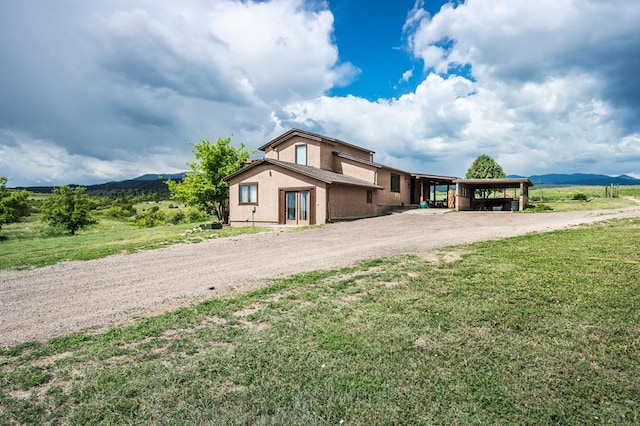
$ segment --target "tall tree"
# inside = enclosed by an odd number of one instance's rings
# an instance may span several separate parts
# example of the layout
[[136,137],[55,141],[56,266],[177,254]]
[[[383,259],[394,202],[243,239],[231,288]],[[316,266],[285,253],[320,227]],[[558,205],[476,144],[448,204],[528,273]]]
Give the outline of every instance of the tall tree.
[[60,187],[54,188],[52,196],[46,200],[43,206],[43,220],[52,226],[61,227],[67,230],[74,236],[77,230],[99,223],[90,215],[90,203],[85,191],[85,187],[78,187],[72,188],[66,185]]
[[[486,154],[482,154],[476,158],[471,166],[467,171],[466,176],[467,179],[492,179],[505,178],[506,175],[503,169],[493,158]],[[490,192],[486,190],[479,190],[479,195],[486,198]]]
[[0,176],[0,229],[2,229],[2,225],[8,223],[18,222],[21,217],[25,217],[30,214],[30,210],[28,202],[29,193],[25,190],[11,191],[6,187],[8,180],[6,177]]
[[223,178],[239,170],[251,154],[242,143],[238,148],[230,146],[231,138],[224,139],[218,138],[215,144],[205,140],[193,145],[193,152],[196,160],[186,163],[191,169],[180,182],[166,181],[173,198],[180,200],[188,205],[199,207],[208,214],[215,214],[220,222],[226,223],[228,219],[229,185]]

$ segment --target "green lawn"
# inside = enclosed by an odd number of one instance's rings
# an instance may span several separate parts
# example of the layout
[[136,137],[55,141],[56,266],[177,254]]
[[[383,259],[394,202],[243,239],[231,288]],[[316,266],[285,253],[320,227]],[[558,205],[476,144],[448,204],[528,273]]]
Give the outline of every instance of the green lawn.
[[257,227],[235,228],[226,227],[220,230],[212,230],[190,233],[188,231],[198,227],[200,223],[172,225],[164,225],[151,228],[137,227],[132,222],[99,217],[100,224],[79,231],[74,235],[54,233],[34,215],[24,219],[22,222],[4,225],[0,234],[0,248],[3,252],[0,256],[0,269],[20,269],[43,266],[67,260],[87,260],[120,253],[129,253],[183,242],[196,243],[211,238],[225,237],[245,233],[261,232],[266,229]]
[[[440,252],[441,261],[435,263],[413,256],[374,260],[343,269],[310,273],[272,282],[269,287],[229,299],[216,299],[100,334],[76,334],[43,344],[28,344],[0,351],[0,424],[352,424],[364,425],[387,424],[640,424],[640,220],[623,220],[580,228],[451,248]],[[463,260],[445,262],[457,256]]]
[[[633,201],[628,199],[628,197],[636,197],[640,198],[640,186],[620,186],[617,198],[605,198],[605,186],[573,186],[571,187],[534,187],[529,190],[529,202],[534,206],[539,204],[543,204],[551,208],[551,211],[560,212],[582,210],[611,209],[630,206],[638,204]],[[573,199],[576,194],[584,194],[588,200],[575,200]]]

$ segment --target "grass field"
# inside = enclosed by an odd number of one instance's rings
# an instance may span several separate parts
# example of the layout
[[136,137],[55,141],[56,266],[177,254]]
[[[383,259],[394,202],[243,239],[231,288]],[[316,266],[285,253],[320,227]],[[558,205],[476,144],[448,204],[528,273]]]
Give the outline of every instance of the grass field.
[[370,261],[349,268],[304,274],[273,282],[269,287],[229,299],[216,299],[100,334],[79,333],[42,344],[28,344],[0,351],[0,424],[350,424],[354,425],[395,424],[640,424],[640,220],[628,220],[451,248],[439,253],[439,263],[411,256]]
[[157,226],[153,228],[144,228],[136,226],[133,222],[99,217],[100,224],[78,231],[75,235],[52,233],[51,229],[39,221],[38,216],[34,215],[20,222],[3,226],[1,233],[0,247],[2,251],[0,258],[0,269],[21,269],[42,266],[68,260],[88,260],[121,253],[129,253],[183,242],[196,243],[211,238],[226,237],[246,233],[261,232],[265,230],[257,227],[235,228],[225,228],[218,230],[209,230],[187,234],[188,230],[198,227],[200,223]]
[[[626,197],[636,197],[640,198],[640,186],[620,186],[617,198],[605,198],[605,187],[601,186],[573,186],[571,187],[534,187],[529,190],[530,203],[534,205],[542,203],[550,207],[554,211],[559,212],[581,210],[610,209],[634,205],[635,203]],[[583,194],[587,197],[587,201],[581,200],[572,200],[576,194]]]

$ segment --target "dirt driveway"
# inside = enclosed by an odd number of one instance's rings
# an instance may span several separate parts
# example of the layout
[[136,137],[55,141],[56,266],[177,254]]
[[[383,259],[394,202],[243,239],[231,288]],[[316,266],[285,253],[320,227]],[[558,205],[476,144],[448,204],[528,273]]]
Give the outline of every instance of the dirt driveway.
[[423,255],[440,247],[557,229],[616,218],[640,217],[640,206],[612,210],[540,214],[515,214],[507,212],[474,212],[439,214],[430,209],[409,211],[401,214],[337,224],[295,232],[286,230],[208,241],[197,244],[182,244],[156,250],[89,261],[68,262],[27,271],[0,271],[0,345],[9,346],[32,340],[42,341],[90,327],[103,327],[127,322],[136,317],[153,315],[211,297],[226,295],[264,285],[266,279],[289,276],[300,272],[346,266],[365,259],[408,253]]

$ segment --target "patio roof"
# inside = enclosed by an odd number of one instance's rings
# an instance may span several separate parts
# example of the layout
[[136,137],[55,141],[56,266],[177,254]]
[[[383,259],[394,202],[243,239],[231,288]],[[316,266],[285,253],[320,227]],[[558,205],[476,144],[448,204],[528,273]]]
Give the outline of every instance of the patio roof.
[[503,179],[455,179],[453,182],[457,184],[472,186],[477,189],[511,188],[519,188],[523,185],[529,186],[533,186],[533,183],[527,178],[505,178]]

